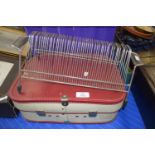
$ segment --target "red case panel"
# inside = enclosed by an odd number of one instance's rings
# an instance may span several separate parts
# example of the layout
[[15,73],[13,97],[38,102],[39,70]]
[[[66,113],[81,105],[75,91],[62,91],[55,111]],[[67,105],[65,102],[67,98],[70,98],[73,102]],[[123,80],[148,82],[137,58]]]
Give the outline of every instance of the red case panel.
[[[11,88],[10,87],[9,95],[12,100],[18,102],[26,103],[33,102],[60,102],[63,95],[67,95],[68,97],[68,101],[70,102],[87,103],[106,104],[116,104],[121,102],[125,99],[126,95],[126,93],[124,92],[112,91],[108,90],[104,90],[92,88],[88,88],[79,86],[73,86],[65,84],[62,84],[47,82],[40,81],[27,79],[22,79],[22,92],[20,95],[17,90],[18,79],[16,79],[13,84]],[[89,97],[87,98],[80,98],[76,97],[76,92],[87,92],[89,93]]]

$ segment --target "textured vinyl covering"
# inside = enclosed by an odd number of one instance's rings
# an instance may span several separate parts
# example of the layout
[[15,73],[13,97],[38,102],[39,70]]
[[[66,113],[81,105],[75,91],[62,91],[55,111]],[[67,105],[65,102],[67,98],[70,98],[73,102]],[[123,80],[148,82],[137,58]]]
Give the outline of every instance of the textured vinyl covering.
[[19,128],[26,129],[33,129],[31,128],[39,129],[37,128],[42,129],[44,128],[49,129],[80,129],[84,128],[89,129],[129,129],[133,128],[137,129],[141,129],[145,128],[145,126],[142,119],[137,107],[133,96],[131,92],[129,94],[129,100],[127,105],[125,109],[120,111],[118,114],[118,115],[114,121],[110,123],[104,124],[59,124],[43,123],[29,122],[22,118],[21,114],[16,118],[11,119],[1,118],[0,119],[0,128],[4,128],[13,129],[17,128],[18,130]]

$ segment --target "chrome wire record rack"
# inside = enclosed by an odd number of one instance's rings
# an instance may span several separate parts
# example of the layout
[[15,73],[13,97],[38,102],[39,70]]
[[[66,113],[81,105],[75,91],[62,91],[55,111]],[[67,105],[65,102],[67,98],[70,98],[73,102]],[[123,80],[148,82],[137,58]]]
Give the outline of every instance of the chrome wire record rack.
[[[34,32],[27,38],[19,38],[14,44],[14,46],[20,49],[28,39],[31,48],[27,55],[26,60],[24,66],[21,65],[21,54],[19,57],[19,64],[20,78],[25,78],[45,81],[50,82],[62,83],[66,84],[73,85],[88,87],[102,89],[119,91],[128,92],[130,88],[132,82],[136,67],[142,64],[137,54],[132,52],[131,48],[127,45],[122,45],[115,43],[111,43],[97,40],[80,38],[62,35],[56,34],[52,34],[41,32]],[[130,71],[129,65],[132,58],[134,64],[132,72]],[[19,93],[22,88],[22,84],[20,81],[18,87]]]

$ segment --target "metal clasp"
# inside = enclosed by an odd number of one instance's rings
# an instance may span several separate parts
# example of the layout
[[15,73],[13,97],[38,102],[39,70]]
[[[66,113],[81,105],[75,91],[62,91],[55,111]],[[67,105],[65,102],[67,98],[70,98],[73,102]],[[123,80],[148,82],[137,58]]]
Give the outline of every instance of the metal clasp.
[[63,95],[61,98],[61,104],[64,106],[68,106],[69,102],[68,101],[68,96],[67,95]]

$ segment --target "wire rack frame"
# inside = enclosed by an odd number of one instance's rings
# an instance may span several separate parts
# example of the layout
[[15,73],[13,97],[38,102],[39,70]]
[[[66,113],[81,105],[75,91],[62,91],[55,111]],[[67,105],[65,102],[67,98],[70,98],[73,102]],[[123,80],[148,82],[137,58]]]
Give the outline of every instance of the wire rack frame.
[[125,45],[121,45],[116,43],[111,43],[97,40],[80,38],[63,35],[56,34],[52,34],[40,32],[33,32],[29,37],[29,41],[31,49],[28,54],[24,66],[21,70],[21,78],[26,78],[44,81],[61,83],[82,86],[94,88],[105,89],[119,91],[128,92],[132,81],[127,81],[128,75],[129,65],[131,58],[131,54],[132,52],[129,46]]

